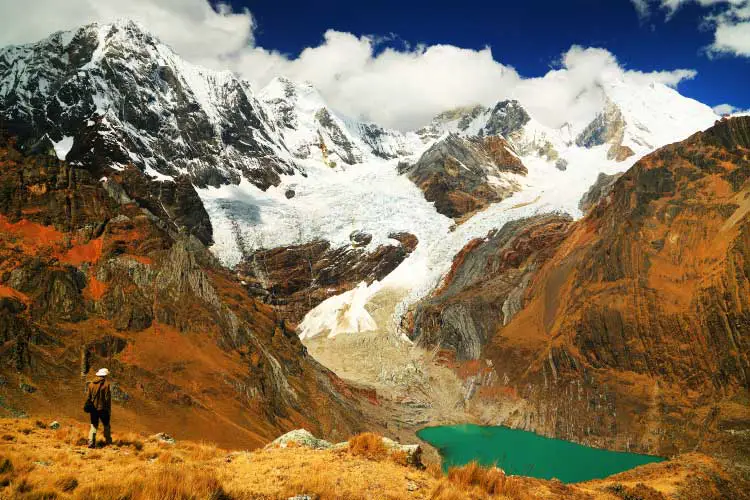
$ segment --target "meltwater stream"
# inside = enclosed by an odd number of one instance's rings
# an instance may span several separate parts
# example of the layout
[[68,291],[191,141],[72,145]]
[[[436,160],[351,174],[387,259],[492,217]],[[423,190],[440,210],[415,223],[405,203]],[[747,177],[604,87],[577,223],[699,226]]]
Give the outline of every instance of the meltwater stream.
[[556,478],[565,483],[570,483],[602,478],[645,464],[665,460],[659,457],[632,453],[610,451],[588,447],[566,441],[543,437],[533,433],[500,426],[481,426],[465,424],[461,425],[428,427],[417,432],[418,437],[438,449],[443,459],[443,467],[459,466],[475,461],[486,466],[496,465],[512,475],[522,475],[545,479]]

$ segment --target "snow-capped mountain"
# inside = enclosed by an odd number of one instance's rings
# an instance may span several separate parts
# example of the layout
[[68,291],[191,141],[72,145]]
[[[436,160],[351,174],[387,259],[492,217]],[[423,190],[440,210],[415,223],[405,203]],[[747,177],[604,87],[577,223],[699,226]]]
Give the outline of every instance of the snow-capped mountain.
[[264,107],[255,99],[248,83],[227,72],[208,71],[187,63],[135,23],[119,22],[111,25],[89,25],[72,32],[59,32],[36,44],[3,48],[0,52],[0,107],[3,119],[14,129],[18,130],[29,147],[40,141],[52,141],[59,156],[64,158],[77,140],[81,140],[91,127],[106,138],[106,158],[114,168],[129,162],[152,174],[172,177],[186,172],[197,186],[237,183],[242,176],[262,188],[279,182],[279,174],[291,174],[295,167]]
[[359,122],[341,117],[328,107],[316,89],[309,83],[300,84],[279,76],[259,92],[259,98],[268,106],[270,114],[281,134],[285,145],[297,159],[311,159],[335,168],[338,165],[352,165],[379,158],[384,159],[396,158],[411,154],[423,144],[414,133],[403,134],[397,131],[385,129],[375,124]]
[[[435,287],[465,243],[515,219],[556,210],[580,217],[579,200],[600,174],[620,173],[655,148],[708,127],[718,118],[709,107],[687,98],[665,85],[613,78],[601,80],[602,107],[591,120],[551,128],[533,117],[530,104],[506,99],[491,107],[475,106],[447,111],[419,130],[403,133],[343,117],[330,108],[313,86],[278,78],[257,93],[233,74],[202,69],[188,63],[133,22],[120,22],[109,25],[89,25],[72,32],[57,33],[36,44],[0,48],[0,117],[26,148],[42,148],[74,162],[104,164],[116,170],[130,163],[160,180],[186,173],[197,190],[213,226],[213,252],[227,265],[233,266],[257,250],[325,240],[332,248],[350,248],[353,230],[368,234],[363,250],[373,251],[381,245],[398,245],[391,235],[407,233],[419,240],[415,250],[385,279],[326,300],[309,313],[301,327],[304,335],[348,331],[339,325],[371,325],[365,305],[383,286],[398,289],[401,300],[396,313]],[[448,209],[439,208],[440,192],[450,186]]]
[[429,125],[416,132],[423,137],[437,137],[447,132],[469,137],[498,135],[506,138],[520,156],[536,155],[547,159],[563,169],[577,149],[591,149],[607,145],[606,158],[622,161],[634,155],[641,156],[663,145],[683,139],[700,129],[707,127],[719,118],[708,106],[680,95],[676,90],[660,83],[642,84],[615,77],[604,78],[597,89],[603,96],[603,106],[590,122],[567,122],[559,128],[548,127],[533,118],[517,100],[505,100],[488,109],[480,106],[460,108],[439,114]]

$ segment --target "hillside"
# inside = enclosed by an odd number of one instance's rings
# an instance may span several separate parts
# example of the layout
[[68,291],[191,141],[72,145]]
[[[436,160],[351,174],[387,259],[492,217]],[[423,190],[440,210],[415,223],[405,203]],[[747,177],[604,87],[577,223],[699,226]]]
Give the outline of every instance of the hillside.
[[160,183],[132,167],[119,171],[90,169],[64,162],[51,155],[26,155],[17,149],[14,137],[0,136],[0,334],[2,341],[0,372],[3,387],[0,411],[7,416],[47,413],[80,418],[84,380],[102,364],[117,374],[112,393],[122,427],[155,431],[166,426],[179,436],[206,439],[233,446],[258,446],[284,431],[304,425],[323,435],[345,437],[362,427],[358,398],[343,382],[308,356],[293,330],[267,305],[247,295],[238,279],[220,265],[199,240],[149,210],[154,204],[173,215],[182,209],[195,215],[196,196],[190,183]]
[[171,441],[167,437],[115,432],[113,447],[90,450],[76,444],[86,432],[83,425],[65,422],[56,430],[50,430],[45,423],[2,419],[0,423],[0,498],[35,499],[63,499],[130,498],[134,500],[158,498],[270,499],[306,498],[351,500],[376,498],[391,499],[477,500],[488,498],[515,500],[545,499],[616,500],[639,498],[650,500],[748,498],[747,480],[726,464],[699,454],[688,454],[666,463],[645,466],[606,479],[571,485],[558,482],[504,475],[500,469],[482,469],[471,466],[451,470],[445,476],[437,466],[419,467],[407,465],[402,456],[390,454],[379,443],[380,437],[366,434],[354,437],[341,448],[315,450],[300,444],[282,448],[274,446],[252,452],[225,450],[207,442]]
[[632,449],[667,455],[698,449],[746,460],[750,449],[745,429],[750,421],[748,374],[750,354],[747,332],[750,283],[749,261],[748,174],[750,167],[749,118],[722,120],[710,129],[648,155],[623,174],[579,222],[551,218],[526,219],[468,245],[454,260],[454,267],[441,288],[414,309],[412,335],[425,345],[438,345],[455,355],[454,365],[472,387],[473,411],[486,423],[503,423],[566,439],[592,443],[609,448]]

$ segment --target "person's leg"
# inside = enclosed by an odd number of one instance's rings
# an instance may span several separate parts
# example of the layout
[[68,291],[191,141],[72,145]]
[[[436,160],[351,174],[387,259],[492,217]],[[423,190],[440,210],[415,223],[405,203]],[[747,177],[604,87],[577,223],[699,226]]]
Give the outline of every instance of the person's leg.
[[96,444],[96,440],[97,430],[99,422],[99,415],[97,411],[93,410],[90,414],[90,427],[88,439],[88,445],[90,448],[94,448]]
[[103,426],[103,429],[105,441],[105,444],[108,445],[112,444],[111,430],[110,425],[110,412],[104,412],[100,415]]

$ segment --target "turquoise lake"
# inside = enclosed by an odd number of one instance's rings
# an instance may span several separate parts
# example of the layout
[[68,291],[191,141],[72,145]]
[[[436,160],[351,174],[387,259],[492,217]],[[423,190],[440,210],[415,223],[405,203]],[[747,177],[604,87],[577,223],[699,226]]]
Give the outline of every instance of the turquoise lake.
[[663,461],[660,457],[632,453],[608,451],[580,445],[571,442],[543,437],[530,432],[498,426],[465,425],[428,427],[417,432],[418,437],[438,449],[443,459],[443,467],[459,466],[475,461],[486,466],[496,465],[512,475],[521,475],[547,479],[556,478],[565,483],[577,482],[606,477],[648,463]]

